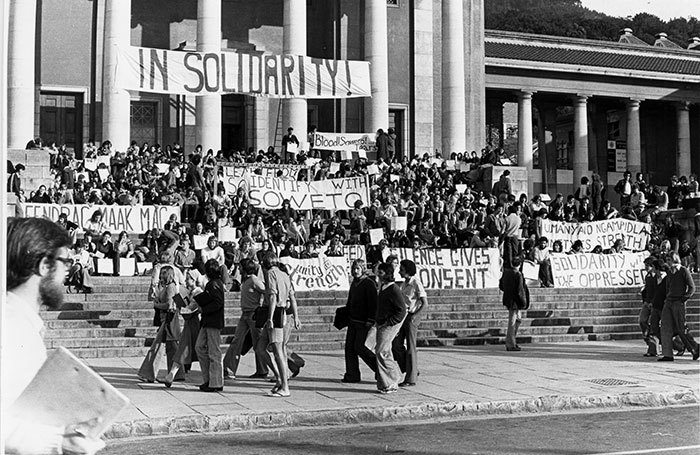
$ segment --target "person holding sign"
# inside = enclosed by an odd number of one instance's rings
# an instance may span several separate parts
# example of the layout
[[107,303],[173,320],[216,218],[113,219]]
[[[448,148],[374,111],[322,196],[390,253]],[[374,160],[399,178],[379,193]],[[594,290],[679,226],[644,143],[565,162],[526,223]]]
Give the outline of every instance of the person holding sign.
[[418,374],[417,337],[418,328],[427,308],[427,294],[423,285],[416,275],[417,270],[415,262],[405,259],[400,262],[399,272],[404,281],[400,286],[403,295],[407,305],[407,315],[395,340],[393,349],[394,357],[400,365],[402,371],[405,371],[405,377],[403,382],[399,384],[400,387],[415,386]]
[[377,325],[376,346],[375,350],[377,362],[377,386],[379,393],[386,394],[397,392],[401,377],[401,371],[398,364],[394,359],[392,351],[392,343],[399,331],[407,313],[406,304],[399,288],[394,281],[394,265],[384,262],[377,266],[377,274],[380,284],[379,293],[377,299],[377,311],[375,320]]
[[[65,427],[44,424],[39,418],[30,421],[8,418],[7,413],[13,403],[30,383],[45,361],[47,356],[43,338],[44,324],[39,315],[41,304],[53,309],[61,308],[65,292],[63,285],[71,261],[67,253],[72,241],[67,232],[51,221],[39,218],[9,218],[7,236],[7,290],[3,321],[2,380],[1,398],[3,419],[4,453],[33,454],[37,453],[92,454],[106,446],[101,439],[94,439],[84,435],[81,424]],[[56,397],[60,400],[61,390],[56,390]]]
[[[300,144],[298,138],[294,134],[291,125],[287,130],[287,134],[283,136],[282,141],[282,146],[284,153],[288,152],[292,153],[292,148],[296,152]],[[290,144],[294,144],[294,146],[290,146]],[[287,158],[286,154],[284,158]]]
[[517,344],[517,332],[522,320],[522,315],[521,310],[529,309],[530,301],[529,290],[523,276],[519,270],[520,260],[519,256],[514,256],[509,264],[506,264],[501,278],[499,282],[499,288],[503,293],[503,305],[507,308],[509,313],[506,340],[506,351],[521,351],[521,349]]

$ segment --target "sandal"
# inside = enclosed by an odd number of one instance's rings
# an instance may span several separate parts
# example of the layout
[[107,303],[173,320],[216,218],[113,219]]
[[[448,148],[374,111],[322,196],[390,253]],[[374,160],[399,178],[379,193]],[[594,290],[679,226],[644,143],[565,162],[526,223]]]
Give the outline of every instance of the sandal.
[[278,383],[271,389],[270,394],[274,394],[278,392],[282,387],[282,385]]

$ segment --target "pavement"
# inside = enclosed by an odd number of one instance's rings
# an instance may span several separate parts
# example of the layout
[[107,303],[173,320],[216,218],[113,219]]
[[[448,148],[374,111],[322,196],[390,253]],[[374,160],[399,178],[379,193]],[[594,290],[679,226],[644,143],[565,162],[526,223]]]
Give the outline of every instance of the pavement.
[[642,341],[599,341],[547,344],[528,344],[519,352],[506,352],[504,345],[496,345],[419,348],[420,375],[418,384],[388,395],[377,394],[372,372],[362,364],[363,382],[355,384],[340,383],[344,368],[344,354],[338,351],[301,353],[306,363],[299,376],[290,382],[291,398],[275,398],[265,396],[272,384],[264,380],[246,378],[255,371],[253,354],[244,356],[239,367],[238,379],[226,379],[223,393],[205,393],[198,390],[201,376],[196,362],[185,383],[175,383],[169,390],[159,383],[149,384],[140,382],[136,374],[143,358],[89,359],[85,361],[132,401],[105,434],[106,439],[131,438],[199,432],[217,432],[282,427],[297,427],[493,416],[603,409],[603,410],[695,404],[700,403],[700,362],[692,360],[688,353],[672,362],[659,362],[642,356],[646,348]]

